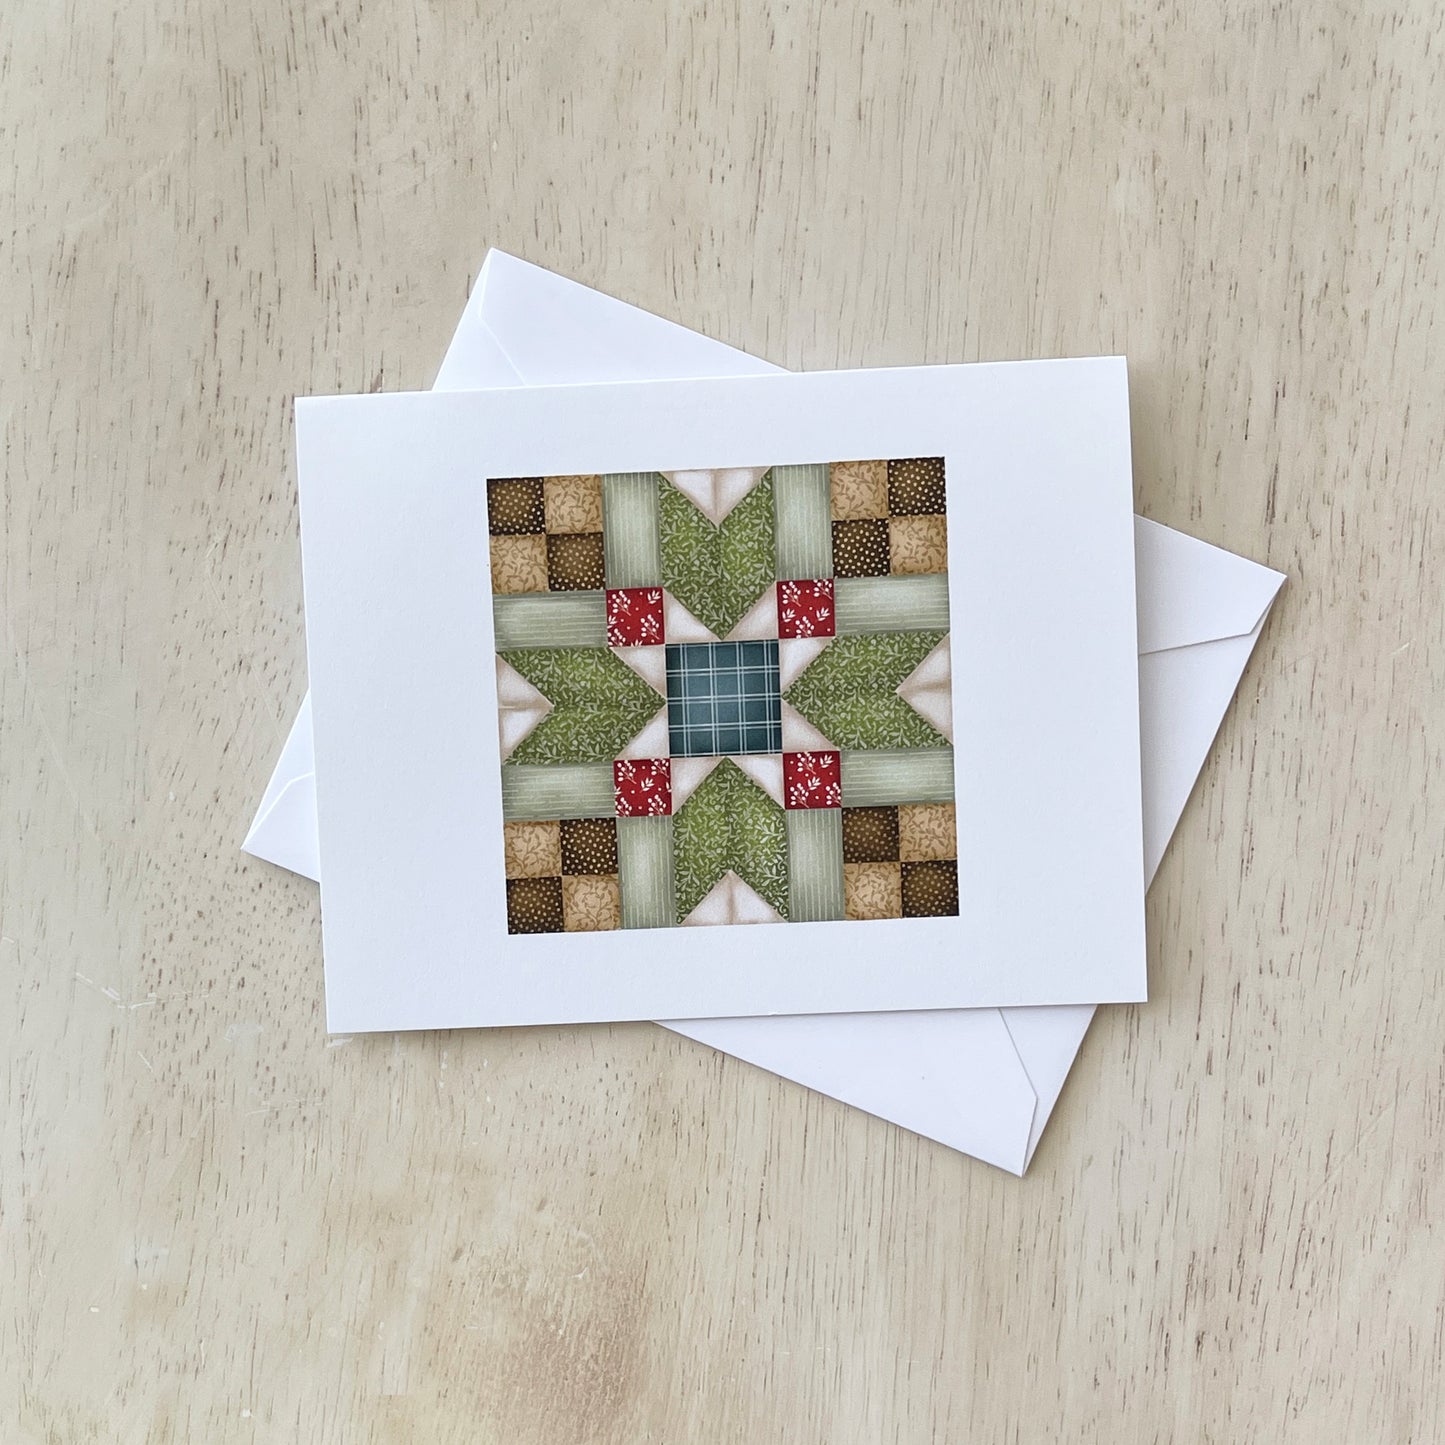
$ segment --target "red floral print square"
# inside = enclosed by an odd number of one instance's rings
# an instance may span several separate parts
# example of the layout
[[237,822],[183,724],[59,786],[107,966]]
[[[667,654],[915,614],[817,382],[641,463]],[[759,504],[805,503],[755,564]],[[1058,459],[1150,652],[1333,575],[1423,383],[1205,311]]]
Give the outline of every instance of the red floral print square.
[[672,812],[670,758],[657,759],[619,759],[614,762],[614,782],[616,813],[618,817],[667,816]]
[[606,632],[608,645],[614,647],[660,645],[665,641],[663,591],[659,588],[638,587],[606,590]]
[[841,808],[841,756],[837,751],[784,752],[783,761],[785,807],[790,810]]
[[787,639],[818,637],[833,637],[835,633],[834,582],[829,578],[817,580],[790,580],[777,582],[778,636]]

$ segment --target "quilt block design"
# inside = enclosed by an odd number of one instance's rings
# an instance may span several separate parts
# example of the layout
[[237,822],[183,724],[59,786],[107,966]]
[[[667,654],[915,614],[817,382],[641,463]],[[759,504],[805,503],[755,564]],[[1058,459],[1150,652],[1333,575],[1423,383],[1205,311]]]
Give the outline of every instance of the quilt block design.
[[944,459],[906,458],[672,472],[488,479],[486,487],[494,618],[508,930],[517,933],[944,916],[958,913]]
[[616,821],[610,818],[514,822],[503,824],[508,926],[511,933],[600,931],[620,928],[621,918]]

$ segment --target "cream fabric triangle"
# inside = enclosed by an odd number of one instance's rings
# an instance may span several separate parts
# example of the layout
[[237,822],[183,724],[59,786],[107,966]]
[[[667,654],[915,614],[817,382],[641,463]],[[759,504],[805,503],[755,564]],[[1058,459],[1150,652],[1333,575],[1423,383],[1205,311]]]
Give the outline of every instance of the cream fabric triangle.
[[779,913],[734,872],[729,869],[693,910],[684,921],[684,925],[775,923],[783,921]]
[[669,591],[664,591],[664,634],[666,643],[706,642],[719,640],[716,635],[702,623]]
[[778,627],[775,584],[770,584],[760,597],[727,635],[727,640],[747,640],[772,639],[777,637]]
[[632,647],[615,647],[611,649],[614,655],[665,698],[667,689],[666,676],[666,656],[665,647],[660,645],[649,645]]
[[715,525],[720,525],[729,512],[760,482],[769,468],[735,468],[711,470],[690,470],[662,473],[680,491]]
[[953,739],[951,666],[949,639],[946,635],[897,688],[898,695],[952,743]]
[[783,701],[781,705],[781,723],[782,745],[785,752],[834,750],[834,744],[787,702]]
[[730,758],[740,770],[780,806],[784,806],[783,763],[780,755],[738,755]]
[[501,757],[504,761],[552,710],[552,705],[540,691],[499,655],[496,659],[497,690]]
[[622,750],[618,757],[629,759],[654,759],[667,757],[670,751],[670,729],[667,709],[665,705],[649,722]]
[[780,690],[786,691],[806,669],[831,643],[834,639],[813,637],[783,639],[779,641]]
[[700,757],[676,757],[671,760],[671,776],[672,810],[674,816],[722,759],[715,756]]

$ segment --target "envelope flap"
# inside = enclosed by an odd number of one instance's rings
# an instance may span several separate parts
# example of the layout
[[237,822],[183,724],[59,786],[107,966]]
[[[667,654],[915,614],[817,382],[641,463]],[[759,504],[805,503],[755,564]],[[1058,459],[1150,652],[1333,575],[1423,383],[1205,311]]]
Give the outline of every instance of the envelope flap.
[[494,249],[488,253],[463,319],[438,375],[435,390],[472,390],[477,354],[499,354],[519,381],[504,384],[555,385],[655,379],[662,376],[682,379],[767,374],[780,368],[506,253]]
[[1138,603],[1139,652],[1143,654],[1251,633],[1269,607],[1285,579],[1282,574],[1170,528],[1136,517],[1135,535]]

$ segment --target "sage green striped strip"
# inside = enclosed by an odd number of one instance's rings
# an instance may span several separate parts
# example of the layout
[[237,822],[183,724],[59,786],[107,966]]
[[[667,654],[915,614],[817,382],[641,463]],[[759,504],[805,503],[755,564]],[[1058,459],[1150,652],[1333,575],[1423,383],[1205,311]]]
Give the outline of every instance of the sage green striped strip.
[[623,928],[666,927],[675,923],[673,820],[669,817],[619,818],[617,822],[618,863]]
[[874,806],[908,803],[949,802],[954,800],[954,753],[952,748],[894,751],[844,751],[841,756],[842,801],[845,807]]
[[777,576],[780,580],[821,578],[833,576],[829,468],[827,464],[777,466],[773,468]]
[[838,578],[835,582],[836,631],[839,636],[878,632],[912,630],[925,631],[947,630],[949,626],[948,578],[946,574],[853,578]]
[[609,588],[661,585],[662,566],[659,530],[658,474],[653,471],[603,475],[604,551],[605,581]]
[[611,817],[615,810],[612,763],[556,765],[505,764],[501,769],[503,818],[507,821],[538,820],[585,817]]
[[496,650],[542,647],[606,646],[605,594],[601,591],[496,595],[493,600]]
[[793,809],[786,814],[789,855],[789,922],[836,920],[845,917],[841,809]]

